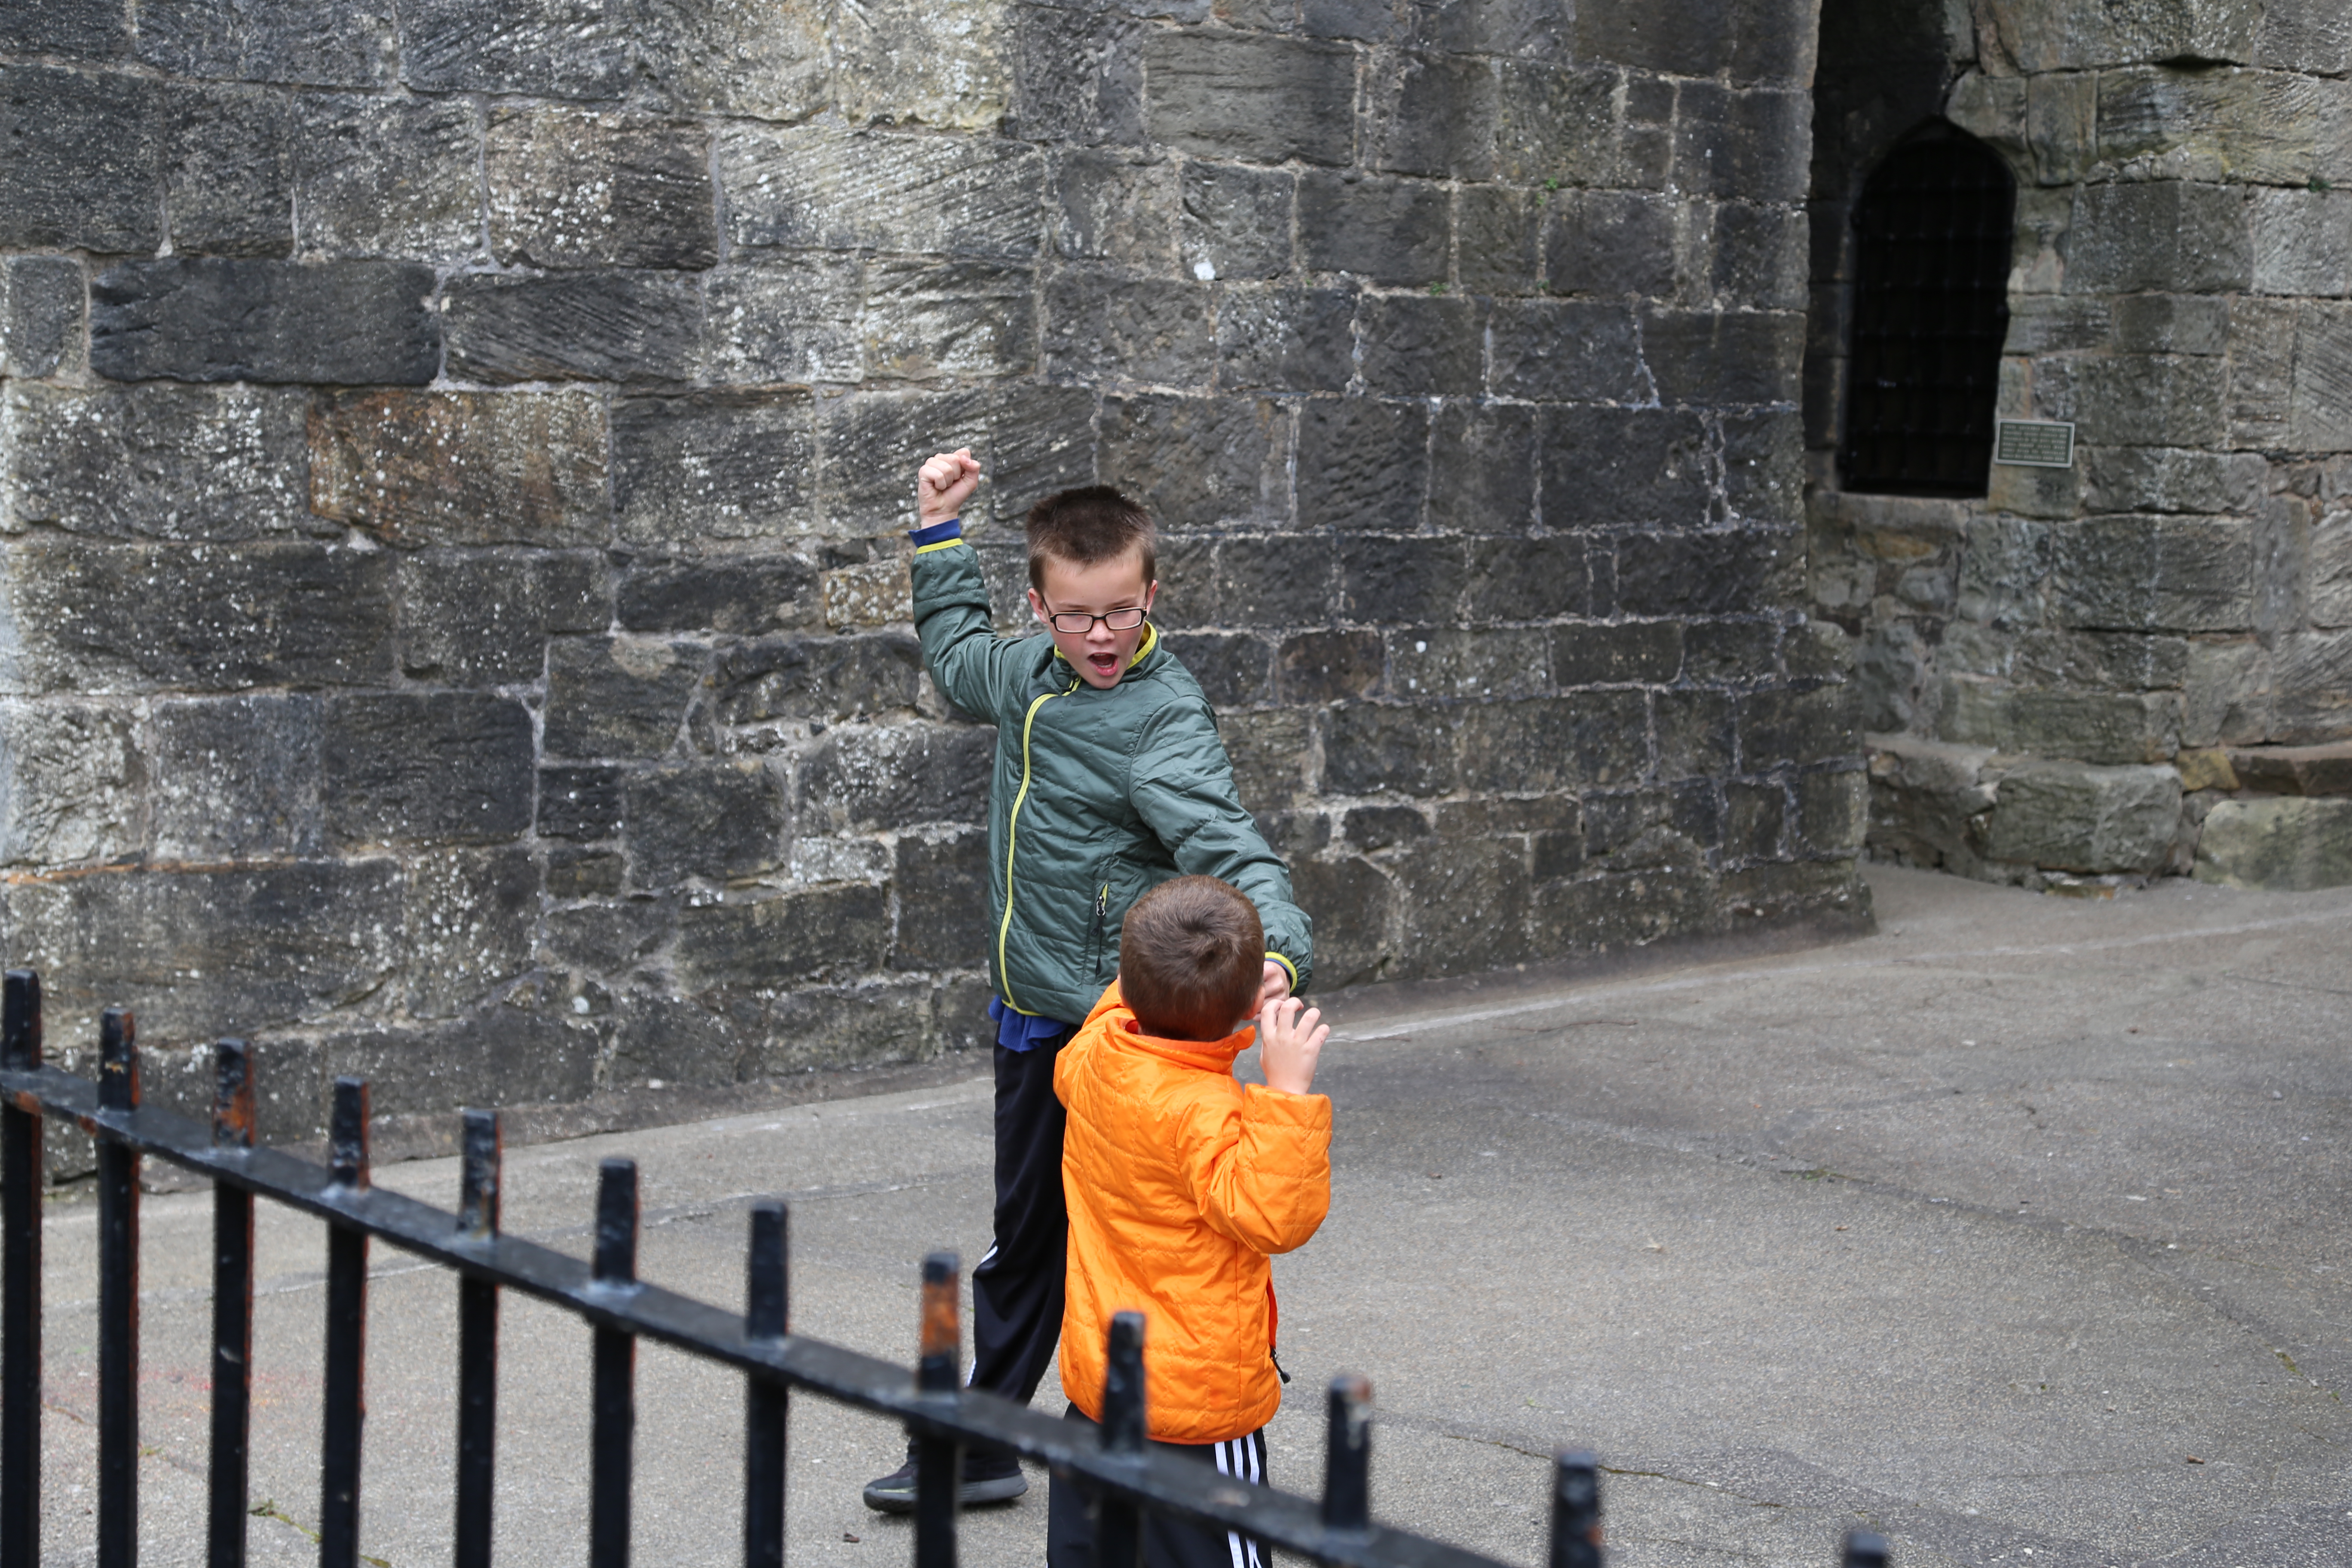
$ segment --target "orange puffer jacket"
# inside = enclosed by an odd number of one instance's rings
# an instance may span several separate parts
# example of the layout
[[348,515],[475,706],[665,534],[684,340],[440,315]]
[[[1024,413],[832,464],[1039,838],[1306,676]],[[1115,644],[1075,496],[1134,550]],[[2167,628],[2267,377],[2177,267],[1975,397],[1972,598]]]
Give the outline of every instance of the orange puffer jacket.
[[1108,1326],[1118,1310],[1144,1313],[1148,1434],[1158,1441],[1201,1445],[1238,1437],[1264,1425],[1281,1405],[1281,1383],[1272,1357],[1275,1315],[1269,1255],[1295,1250],[1313,1236],[1328,1209],[1331,1106],[1327,1097],[1284,1094],[1233,1079],[1232,1062],[1252,1041],[1247,1030],[1212,1044],[1146,1037],[1113,984],[1055,1062],[1055,1089],[1068,1112],[1062,1168],[1069,1216],[1066,1303],[1058,1361],[1066,1396],[1089,1417],[1100,1419]]

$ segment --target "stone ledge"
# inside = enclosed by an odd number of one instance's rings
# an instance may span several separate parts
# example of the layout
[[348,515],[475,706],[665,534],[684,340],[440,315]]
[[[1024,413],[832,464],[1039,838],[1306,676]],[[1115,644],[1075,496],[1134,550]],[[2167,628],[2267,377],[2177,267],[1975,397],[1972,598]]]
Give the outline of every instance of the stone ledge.
[[2275,796],[2268,799],[2223,801],[2213,805],[2204,820],[2193,873],[2198,880],[2236,888],[2304,891],[2352,884],[2352,800]]
[[2300,796],[2352,796],[2352,740],[2309,746],[2227,748],[2225,753],[2239,788],[2269,794]]

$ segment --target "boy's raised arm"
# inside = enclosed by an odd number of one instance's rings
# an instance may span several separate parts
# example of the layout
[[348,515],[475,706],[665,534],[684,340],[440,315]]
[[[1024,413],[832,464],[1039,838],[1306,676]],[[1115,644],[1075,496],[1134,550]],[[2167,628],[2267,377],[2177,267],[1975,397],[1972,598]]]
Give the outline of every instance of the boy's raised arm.
[[981,482],[982,468],[968,448],[933,456],[922,465],[918,480],[919,527],[910,533],[917,548],[912,569],[913,615],[927,665],[941,691],[953,705],[976,717],[996,720],[996,659],[1003,644],[995,636],[990,600],[975,553],[962,540],[959,513]]

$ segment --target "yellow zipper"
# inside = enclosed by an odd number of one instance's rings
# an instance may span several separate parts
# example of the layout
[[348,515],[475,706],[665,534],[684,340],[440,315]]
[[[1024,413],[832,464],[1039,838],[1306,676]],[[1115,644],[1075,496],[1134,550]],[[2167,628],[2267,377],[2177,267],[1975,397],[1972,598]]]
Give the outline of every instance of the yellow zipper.
[[1062,691],[1049,691],[1032,700],[1024,715],[1023,732],[1023,779],[1009,817],[1006,865],[1006,908],[1000,927],[998,948],[999,977],[1007,1002],[1016,1011],[1024,1012],[1012,995],[1006,951],[1010,924],[1013,910],[1013,868],[1019,815],[1028,792],[1031,775],[1030,742],[1034,716],[1043,703],[1055,696],[1068,694],[1076,689],[1079,679],[1074,675],[1072,686]]

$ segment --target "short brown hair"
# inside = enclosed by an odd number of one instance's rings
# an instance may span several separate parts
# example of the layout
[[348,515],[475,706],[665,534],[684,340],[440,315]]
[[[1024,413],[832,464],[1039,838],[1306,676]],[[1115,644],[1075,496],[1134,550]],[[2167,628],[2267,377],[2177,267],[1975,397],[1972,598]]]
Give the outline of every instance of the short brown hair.
[[1209,876],[1184,876],[1157,885],[1136,902],[1126,915],[1120,946],[1119,984],[1122,996],[1147,1035],[1168,1039],[1211,1041],[1224,1039],[1251,1011],[1264,982],[1265,946],[1261,919],[1250,900],[1229,883]]
[[1132,550],[1139,550],[1144,584],[1156,582],[1156,530],[1147,511],[1112,486],[1094,485],[1060,490],[1034,504],[1026,518],[1030,585],[1043,595],[1045,564],[1051,559],[1086,567],[1118,557]]

